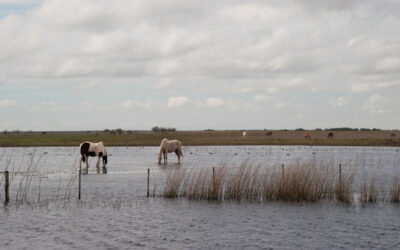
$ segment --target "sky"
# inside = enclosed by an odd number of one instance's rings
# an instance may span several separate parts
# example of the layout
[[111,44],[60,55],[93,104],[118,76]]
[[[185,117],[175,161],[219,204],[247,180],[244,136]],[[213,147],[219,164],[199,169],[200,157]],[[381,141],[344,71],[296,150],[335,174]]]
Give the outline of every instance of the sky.
[[241,1],[133,0],[67,0],[36,1],[32,0],[0,0],[0,130],[56,130],[98,130],[122,128],[128,130],[148,130],[155,126],[173,127],[179,130],[226,129],[309,129],[338,127],[400,129],[400,0],[299,0]]

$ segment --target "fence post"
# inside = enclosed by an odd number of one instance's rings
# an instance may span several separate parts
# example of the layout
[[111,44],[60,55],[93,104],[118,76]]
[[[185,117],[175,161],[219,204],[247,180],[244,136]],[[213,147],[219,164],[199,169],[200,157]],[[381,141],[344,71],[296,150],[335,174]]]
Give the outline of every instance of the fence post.
[[5,177],[5,203],[6,205],[9,201],[9,173],[7,169],[4,173]]
[[5,203],[6,205],[9,201],[9,173],[7,169],[4,173],[5,177]]
[[339,190],[341,190],[342,186],[342,175],[341,171],[342,173],[341,162],[339,165]]
[[79,179],[78,184],[78,198],[80,201],[81,197],[81,167],[79,168],[79,172],[78,181]]
[[150,168],[148,168],[147,184],[147,197],[149,197],[149,189],[150,175]]

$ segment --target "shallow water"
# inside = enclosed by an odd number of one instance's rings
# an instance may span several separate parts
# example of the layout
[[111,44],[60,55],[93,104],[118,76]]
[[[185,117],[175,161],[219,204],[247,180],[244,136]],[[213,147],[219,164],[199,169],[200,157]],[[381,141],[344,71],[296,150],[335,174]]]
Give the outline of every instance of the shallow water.
[[[169,164],[157,165],[157,147],[118,147],[108,148],[109,157],[108,174],[96,174],[95,159],[90,160],[89,175],[82,175],[82,200],[77,202],[76,172],[78,148],[0,148],[0,169],[14,171],[10,189],[11,201],[8,206],[0,205],[0,248],[15,249],[41,249],[45,248],[70,249],[94,248],[105,249],[130,249],[134,248],[171,249],[189,248],[194,249],[246,249],[273,248],[285,249],[346,248],[373,248],[394,249],[400,245],[400,205],[385,203],[362,207],[358,205],[347,206],[340,203],[323,201],[311,204],[271,202],[267,203],[190,201],[185,199],[146,198],[147,167],[151,169],[151,192],[155,181],[159,180],[157,192],[161,192],[162,180],[168,170],[185,167],[196,168],[219,166],[224,163],[229,167],[237,167],[244,161],[269,166],[314,160],[331,162],[335,165],[342,164],[344,168],[356,168],[359,173],[389,179],[399,172],[400,153],[398,148],[352,147],[266,146],[184,147],[184,160],[179,166],[175,155],[169,154]],[[24,189],[23,172],[28,166],[37,165],[37,170],[32,178],[25,202],[16,201],[17,190]],[[4,200],[3,188],[0,199]]]

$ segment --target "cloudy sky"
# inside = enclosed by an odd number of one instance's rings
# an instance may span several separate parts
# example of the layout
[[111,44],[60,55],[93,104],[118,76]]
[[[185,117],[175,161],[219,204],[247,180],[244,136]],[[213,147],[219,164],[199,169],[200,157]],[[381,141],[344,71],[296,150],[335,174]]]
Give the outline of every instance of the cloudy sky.
[[62,130],[149,129],[154,126],[174,127],[180,130],[203,129],[263,129],[328,128],[341,126],[390,129],[400,129],[400,0],[333,0],[207,1],[173,0],[169,1],[79,0],[58,1],[0,0],[0,130]]

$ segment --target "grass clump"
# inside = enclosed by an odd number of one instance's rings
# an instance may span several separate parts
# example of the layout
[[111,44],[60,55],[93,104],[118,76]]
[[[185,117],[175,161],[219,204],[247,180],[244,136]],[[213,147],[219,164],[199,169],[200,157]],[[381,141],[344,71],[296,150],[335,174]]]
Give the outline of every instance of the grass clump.
[[333,199],[348,203],[352,201],[354,173],[349,172],[341,173],[341,177],[338,179],[338,173],[330,164],[317,164],[313,161],[306,163],[297,163],[279,168],[278,166],[267,167],[259,165],[253,165],[245,161],[237,168],[229,168],[225,166],[214,168],[208,168],[194,169],[188,172],[184,170],[179,170],[171,171],[167,177],[167,181],[164,190],[164,197],[174,198],[175,197],[186,197],[190,199],[209,200],[235,200],[239,201],[243,200],[256,201],[276,201],[315,202],[321,200]]

